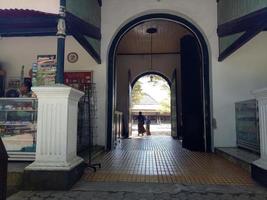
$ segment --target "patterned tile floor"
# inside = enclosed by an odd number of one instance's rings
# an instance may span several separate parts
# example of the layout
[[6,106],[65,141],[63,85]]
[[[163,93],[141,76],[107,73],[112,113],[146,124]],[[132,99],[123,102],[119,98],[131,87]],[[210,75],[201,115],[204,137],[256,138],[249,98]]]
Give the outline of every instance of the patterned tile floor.
[[167,136],[145,136],[141,138],[125,139],[120,142],[116,149],[107,153],[95,161],[97,162],[101,162],[102,168],[97,170],[95,173],[89,170],[86,171],[83,177],[84,180],[100,182],[132,182],[155,183],[171,183],[194,184],[209,184],[232,185],[244,185],[248,186],[254,184],[248,172],[233,164],[223,158],[211,153],[192,152],[182,148],[180,142]]

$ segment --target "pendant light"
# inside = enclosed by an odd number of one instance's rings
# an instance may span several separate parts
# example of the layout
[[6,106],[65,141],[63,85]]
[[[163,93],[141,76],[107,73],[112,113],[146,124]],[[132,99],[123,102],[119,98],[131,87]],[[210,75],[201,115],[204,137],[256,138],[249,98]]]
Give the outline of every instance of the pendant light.
[[[152,72],[152,46],[153,40],[152,42],[153,37],[152,39],[152,34],[157,33],[157,28],[151,27],[152,28],[148,28],[146,31],[149,35],[150,33],[150,69]],[[153,82],[153,75],[150,75],[150,82]]]

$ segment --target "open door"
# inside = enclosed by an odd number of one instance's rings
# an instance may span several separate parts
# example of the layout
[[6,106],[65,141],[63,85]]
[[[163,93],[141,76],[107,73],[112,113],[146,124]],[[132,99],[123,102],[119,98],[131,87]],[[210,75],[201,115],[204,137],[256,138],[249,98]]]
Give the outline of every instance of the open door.
[[170,87],[171,91],[171,136],[174,138],[178,138],[178,128],[177,113],[177,73],[176,69],[175,69],[172,76],[171,85]]
[[128,115],[128,137],[130,136],[131,138],[132,134],[132,92],[131,77],[131,72],[132,71],[128,70],[128,92],[129,100],[128,104],[129,102]]
[[203,94],[202,79],[202,65],[200,49],[197,39],[193,36],[189,35],[185,35],[181,40],[181,77],[182,111],[182,137],[183,139],[182,146],[187,149],[195,151],[205,151],[204,128]]

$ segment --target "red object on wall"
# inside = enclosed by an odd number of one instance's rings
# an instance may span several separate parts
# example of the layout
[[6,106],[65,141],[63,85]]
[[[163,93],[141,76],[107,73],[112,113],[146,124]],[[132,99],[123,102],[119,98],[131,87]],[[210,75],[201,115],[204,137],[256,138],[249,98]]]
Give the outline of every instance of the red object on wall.
[[84,91],[86,85],[87,85],[93,82],[93,73],[92,71],[89,71],[85,72],[65,72],[64,75],[64,83],[69,86],[79,90]]

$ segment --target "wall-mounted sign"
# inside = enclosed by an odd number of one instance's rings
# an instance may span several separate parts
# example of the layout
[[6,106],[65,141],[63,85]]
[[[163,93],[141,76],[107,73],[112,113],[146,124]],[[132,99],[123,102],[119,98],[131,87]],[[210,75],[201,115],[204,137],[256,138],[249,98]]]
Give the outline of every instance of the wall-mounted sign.
[[56,68],[56,55],[38,55],[37,58],[37,73],[36,78],[37,86],[44,85],[51,85],[55,84]]
[[67,58],[68,62],[73,63],[77,62],[78,60],[78,54],[74,52],[70,52],[67,56]]
[[93,72],[91,71],[86,71],[84,72],[65,72],[64,75],[64,83],[69,86],[82,91],[85,91],[86,86],[93,82]]

